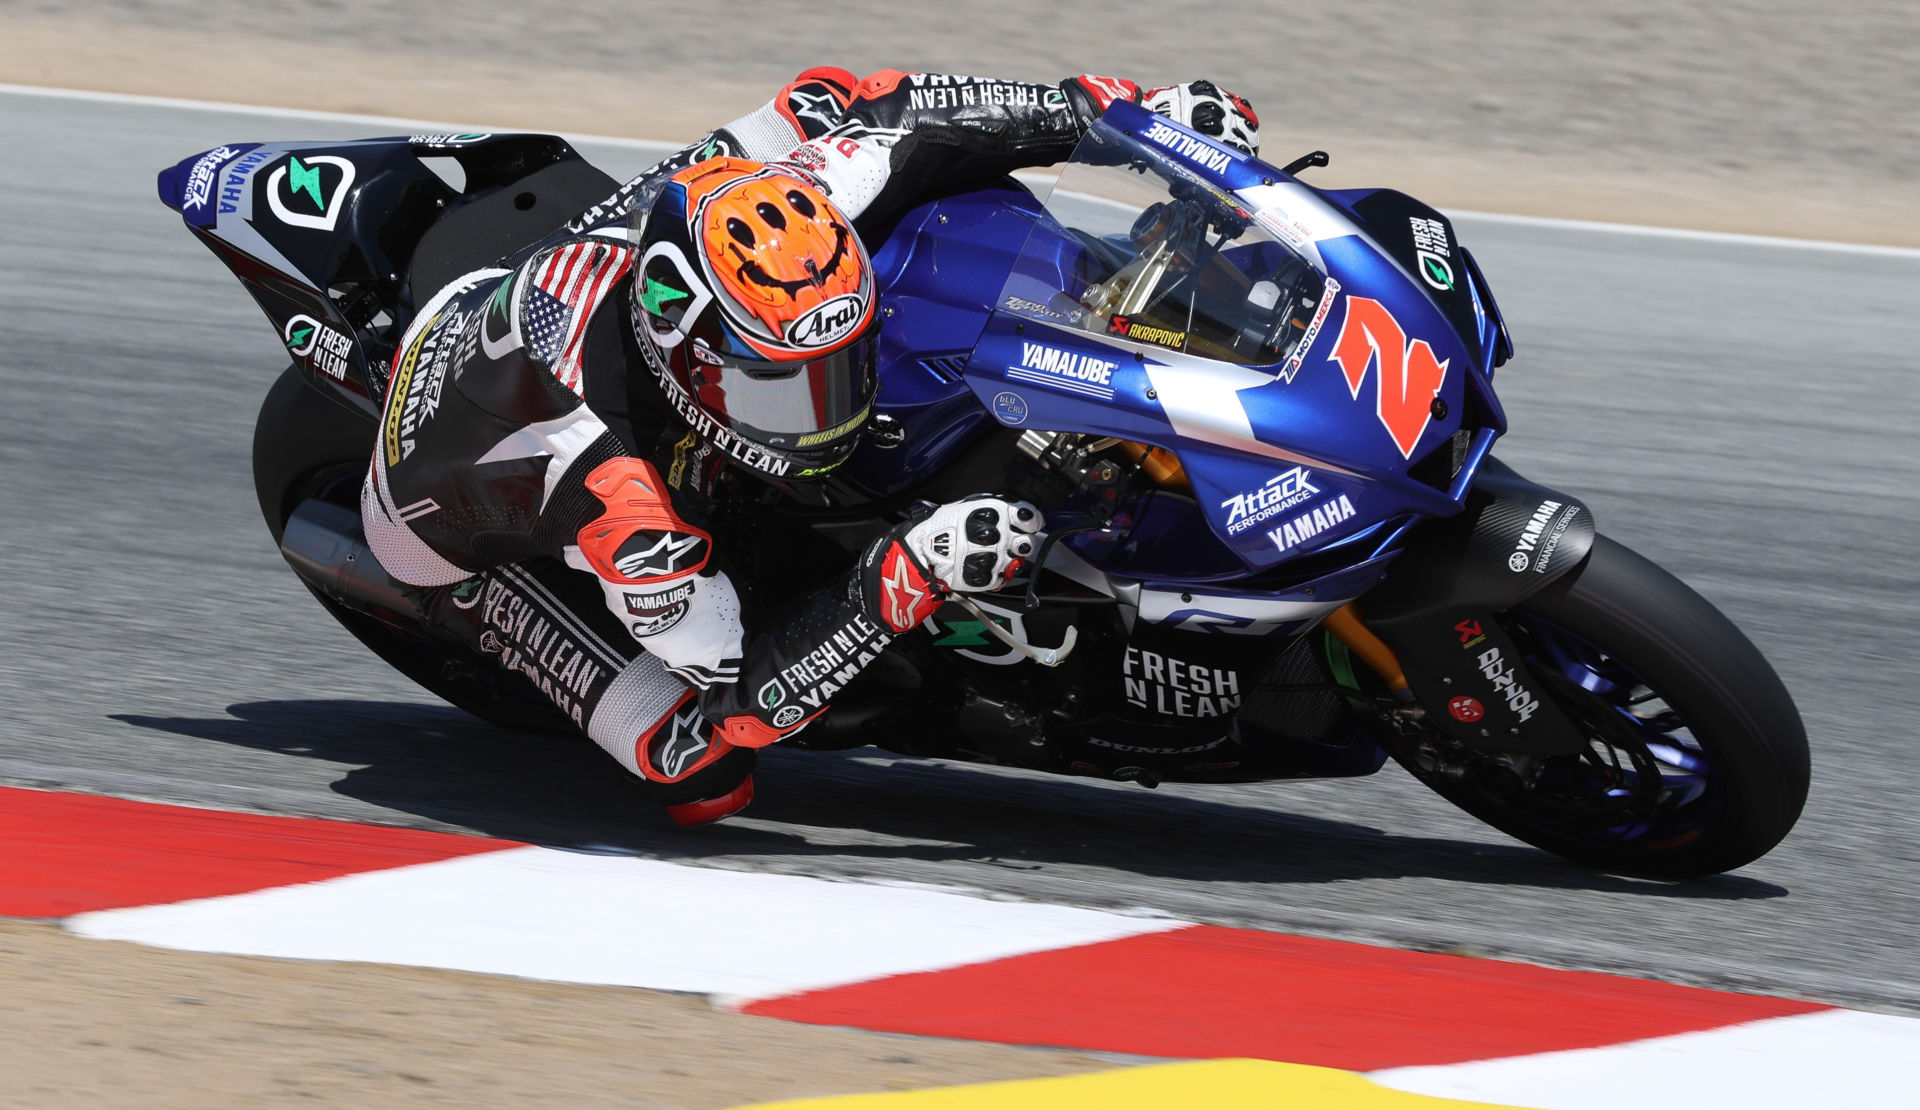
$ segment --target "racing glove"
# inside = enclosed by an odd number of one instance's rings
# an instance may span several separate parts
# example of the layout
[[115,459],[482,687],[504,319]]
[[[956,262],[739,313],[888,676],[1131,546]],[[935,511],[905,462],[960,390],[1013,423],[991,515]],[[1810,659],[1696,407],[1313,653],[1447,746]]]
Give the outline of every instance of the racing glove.
[[910,518],[874,542],[862,556],[861,581],[868,614],[896,634],[909,630],[932,614],[950,593],[989,592],[1003,587],[1035,552],[1044,535],[1039,531],[1044,519],[1034,506],[989,495],[977,495],[938,507],[924,503],[910,511]]
[[1084,131],[1116,100],[1130,101],[1252,155],[1258,155],[1258,117],[1248,101],[1206,80],[1159,87],[1143,91],[1133,82],[1097,75],[1083,75],[1062,81],[1061,86]]
[[1257,114],[1246,100],[1205,80],[1145,90],[1139,102],[1144,107],[1251,155],[1257,155],[1259,147]]
[[1135,82],[1105,76],[1085,74],[1063,80],[1061,88],[1080,123],[1083,132],[1102,116],[1115,99],[1139,104],[1142,91]]

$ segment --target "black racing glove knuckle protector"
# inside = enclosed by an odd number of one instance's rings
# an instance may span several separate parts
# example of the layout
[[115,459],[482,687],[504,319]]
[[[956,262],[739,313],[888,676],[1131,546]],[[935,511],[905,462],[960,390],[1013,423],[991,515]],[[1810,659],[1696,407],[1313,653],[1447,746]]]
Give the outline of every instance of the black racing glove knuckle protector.
[[966,531],[968,541],[976,545],[991,544],[999,539],[999,513],[993,509],[981,508],[973,511],[967,516]]

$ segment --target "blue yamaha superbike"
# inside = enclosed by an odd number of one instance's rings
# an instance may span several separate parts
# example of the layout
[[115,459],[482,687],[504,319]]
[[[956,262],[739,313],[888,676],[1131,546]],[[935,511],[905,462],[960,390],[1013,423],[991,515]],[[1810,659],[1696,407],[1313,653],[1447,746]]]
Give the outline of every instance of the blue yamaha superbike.
[[[1487,281],[1443,214],[1397,191],[1317,189],[1296,177],[1324,154],[1277,168],[1123,102],[1088,134],[1045,197],[1008,178],[912,209],[873,250],[884,314],[877,403],[862,447],[824,481],[737,485],[733,507],[782,566],[838,566],[910,503],[991,489],[1041,504],[1050,532],[1035,573],[1008,591],[951,602],[834,700],[833,712],[789,742],[806,748],[862,746],[1136,782],[1229,782],[1370,775],[1391,758],[1456,805],[1513,836],[1574,861],[1617,872],[1684,878],[1736,868],[1770,851],[1797,821],[1809,784],[1808,744],[1792,699],[1764,658],[1726,618],[1669,573],[1602,535],[1578,497],[1529,482],[1491,454],[1507,423],[1492,382],[1514,350]],[[267,395],[256,430],[255,479],[263,513],[290,564],[331,612],[384,659],[453,703],[512,728],[565,726],[528,680],[423,628],[410,589],[389,578],[366,550],[354,507],[395,341],[418,303],[459,274],[527,251],[616,186],[556,137],[537,135],[427,135],[331,144],[236,144],[187,159],[160,174],[160,195],[232,270],[278,328],[293,360]],[[456,160],[457,187],[422,159]],[[305,175],[306,204],[291,200],[289,171]]]

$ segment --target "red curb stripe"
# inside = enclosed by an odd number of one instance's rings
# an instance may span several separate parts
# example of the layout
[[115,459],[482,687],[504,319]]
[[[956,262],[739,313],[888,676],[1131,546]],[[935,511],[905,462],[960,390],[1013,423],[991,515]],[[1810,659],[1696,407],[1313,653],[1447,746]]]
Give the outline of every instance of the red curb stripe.
[[310,819],[250,815],[64,793],[0,788],[0,916],[57,917],[81,912],[239,893],[522,846],[510,841]]
[[889,1032],[1172,1057],[1249,1057],[1363,1071],[1585,1048],[1828,1009],[1815,1004],[1706,990],[1628,978],[1208,926],[1194,927],[926,973],[912,974],[750,1003],[744,1012],[815,1024],[850,1026]]

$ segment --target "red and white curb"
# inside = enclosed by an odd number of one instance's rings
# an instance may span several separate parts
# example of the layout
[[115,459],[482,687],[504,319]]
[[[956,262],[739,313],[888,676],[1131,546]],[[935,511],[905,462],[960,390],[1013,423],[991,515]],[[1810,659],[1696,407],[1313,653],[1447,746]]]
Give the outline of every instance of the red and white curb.
[[1103,941],[1175,925],[1048,905],[999,903],[923,888],[874,886],[691,867],[628,857],[585,855],[538,847],[521,848],[203,901],[83,914],[67,923],[79,935],[198,950],[294,958],[409,964],[568,982],[639,987],[754,999]]
[[1247,1057],[1363,1072],[1377,1084],[1419,1094],[1553,1110],[1727,1106],[1766,1108],[1920,1106],[1920,1020],[1626,978],[1210,926],[1159,917],[1007,901],[926,886],[866,884],[713,869],[427,832],[208,811],[0,787],[0,915],[63,918],[72,933],[186,950],[425,966],[552,980],[709,994],[730,1008],[796,1021],[902,1033],[1179,1058]]

